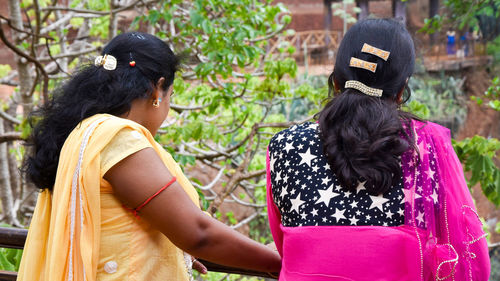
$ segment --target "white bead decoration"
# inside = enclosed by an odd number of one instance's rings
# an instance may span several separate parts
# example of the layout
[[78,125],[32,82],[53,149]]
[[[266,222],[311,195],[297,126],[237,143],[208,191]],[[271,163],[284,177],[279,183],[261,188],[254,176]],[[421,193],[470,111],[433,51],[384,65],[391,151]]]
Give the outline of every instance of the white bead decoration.
[[358,81],[354,80],[350,80],[345,83],[345,88],[350,88],[355,89],[365,94],[370,96],[381,97],[383,93],[383,90],[381,89],[377,89],[369,87],[362,83]]
[[117,266],[118,266],[116,262],[114,261],[111,261],[107,262],[104,266],[104,271],[107,273],[111,274],[116,272],[117,270]]

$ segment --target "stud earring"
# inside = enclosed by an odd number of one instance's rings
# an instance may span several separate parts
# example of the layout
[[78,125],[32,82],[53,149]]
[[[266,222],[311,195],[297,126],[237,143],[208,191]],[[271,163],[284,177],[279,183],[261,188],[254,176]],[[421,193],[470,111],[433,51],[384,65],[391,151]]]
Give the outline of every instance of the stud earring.
[[153,106],[157,108],[159,107],[161,102],[162,102],[162,99],[160,98],[158,99],[153,101]]

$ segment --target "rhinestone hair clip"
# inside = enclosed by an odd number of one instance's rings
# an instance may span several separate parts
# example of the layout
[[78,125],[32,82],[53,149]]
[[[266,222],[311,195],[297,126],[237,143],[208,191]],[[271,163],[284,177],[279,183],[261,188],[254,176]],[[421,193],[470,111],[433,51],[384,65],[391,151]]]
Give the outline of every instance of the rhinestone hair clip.
[[355,89],[367,95],[377,97],[381,97],[383,93],[383,90],[369,87],[362,83],[358,81],[354,80],[350,80],[345,83],[345,88],[350,88]]
[[374,47],[366,43],[364,43],[364,44],[361,51],[364,53],[368,53],[376,56],[386,61],[388,60],[390,53],[390,52]]
[[362,68],[363,69],[370,71],[374,73],[376,72],[377,65],[378,64],[369,62],[353,57],[351,57],[350,62],[350,67]]
[[117,63],[117,62],[116,58],[111,55],[105,54],[106,55],[96,57],[95,61],[94,62],[95,66],[100,67],[98,66],[103,66],[104,69],[108,70],[112,70],[116,69]]

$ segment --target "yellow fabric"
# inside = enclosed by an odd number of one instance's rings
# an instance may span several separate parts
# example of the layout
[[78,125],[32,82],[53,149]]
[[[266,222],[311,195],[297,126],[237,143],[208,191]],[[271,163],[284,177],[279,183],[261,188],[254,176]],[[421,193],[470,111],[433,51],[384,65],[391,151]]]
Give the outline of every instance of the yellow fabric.
[[132,154],[138,151],[148,147],[152,147],[146,137],[139,132],[130,128],[124,128],[118,132],[100,153],[101,162],[101,175],[105,175],[107,171],[117,163]]
[[[29,231],[18,275],[18,281],[51,281],[68,280],[70,254],[73,259],[74,280],[94,281],[101,280],[188,280],[183,258],[183,252],[174,245],[162,234],[149,226],[145,221],[135,219],[111,193],[109,184],[101,178],[101,152],[117,133],[126,127],[138,131],[145,137],[161,158],[169,170],[197,206],[199,201],[198,194],[171,156],[155,141],[149,131],[135,122],[103,114],[99,114],[85,120],[75,128],[66,141],[62,149],[53,193],[46,190],[40,193]],[[76,200],[76,215],[73,251],[70,251],[71,201],[72,180],[78,163],[80,148],[87,127],[104,116],[108,118],[98,125],[88,141],[83,158],[80,173],[77,179],[81,193],[83,212],[83,223],[79,219],[80,200]],[[104,265],[110,261],[114,261],[118,264],[116,273],[104,272]]]

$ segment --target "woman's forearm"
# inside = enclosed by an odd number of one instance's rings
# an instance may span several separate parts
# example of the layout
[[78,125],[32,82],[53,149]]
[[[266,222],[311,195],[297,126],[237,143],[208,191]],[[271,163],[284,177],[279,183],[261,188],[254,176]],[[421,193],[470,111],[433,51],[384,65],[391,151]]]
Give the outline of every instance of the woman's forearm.
[[206,226],[203,231],[203,239],[194,247],[190,249],[184,249],[189,253],[197,257],[205,259],[212,262],[228,266],[249,269],[266,272],[279,272],[281,265],[281,259],[277,251],[274,251],[267,247],[231,229],[226,225],[207,216],[208,221],[203,223]]

